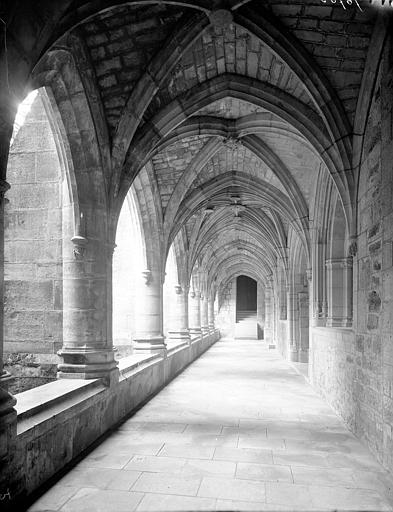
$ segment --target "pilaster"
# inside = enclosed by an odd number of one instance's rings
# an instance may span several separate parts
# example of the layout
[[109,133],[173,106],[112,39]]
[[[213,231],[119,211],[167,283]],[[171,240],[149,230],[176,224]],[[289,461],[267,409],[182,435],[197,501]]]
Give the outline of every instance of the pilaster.
[[329,327],[352,327],[352,257],[346,257],[344,258],[326,260],[328,290],[328,312],[326,325]]

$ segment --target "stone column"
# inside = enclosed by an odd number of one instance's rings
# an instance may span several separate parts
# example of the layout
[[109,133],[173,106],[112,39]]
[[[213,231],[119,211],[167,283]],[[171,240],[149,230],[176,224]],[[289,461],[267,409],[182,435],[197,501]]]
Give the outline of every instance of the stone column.
[[297,337],[296,336],[296,330],[295,328],[297,312],[297,293],[293,289],[293,285],[290,285],[289,289],[287,293],[287,309],[288,331],[288,353],[287,355],[289,360],[296,362],[298,361],[298,350],[299,350]]
[[[8,183],[0,178],[0,267],[2,279],[0,289],[0,316],[1,320],[0,341],[0,469],[0,494],[8,494],[11,500],[21,492],[22,488],[22,477],[20,463],[17,450],[17,414],[14,408],[16,404],[16,400],[8,391],[9,386],[12,381],[12,377],[8,372],[4,370],[3,361],[3,324],[4,292],[3,280],[4,278],[4,205],[5,201],[4,194],[10,188]],[[11,502],[8,503],[4,502],[5,509],[12,508]]]
[[175,299],[171,305],[171,330],[168,331],[168,335],[169,339],[181,342],[190,342],[190,333],[188,327],[188,296],[187,289],[183,289],[181,285],[178,284],[174,286],[175,294]]
[[[94,239],[89,240],[83,236],[77,235],[69,239],[65,237],[63,241],[63,347],[58,353],[64,361],[58,365],[58,378],[79,378],[83,379],[104,378],[107,383],[118,380],[118,371],[113,348],[110,316],[111,312],[111,271],[113,250],[114,246],[108,247],[105,241]],[[64,218],[67,209],[63,208]]]
[[326,260],[328,292],[328,316],[326,325],[329,327],[350,327],[352,324],[352,257],[347,258],[333,259]]
[[265,319],[264,338],[269,345],[274,345],[273,334],[272,330],[273,320],[273,302],[272,291],[271,287],[265,287]]
[[134,339],[134,350],[165,355],[166,351],[166,347],[163,334],[162,315],[162,283],[160,273],[157,271],[146,270],[141,273],[138,289],[138,295],[136,299],[136,333]]
[[208,298],[208,320],[209,332],[212,333],[215,331],[215,322],[214,305],[214,301],[211,297],[209,300]]
[[279,327],[279,302],[278,293],[274,294],[273,290],[272,293],[272,312],[273,310],[272,317],[272,345],[277,346]]
[[265,293],[264,288],[258,281],[257,288],[257,317],[258,339],[264,340],[264,334],[265,312]]
[[324,301],[324,274],[325,270],[324,265],[325,258],[324,256],[325,244],[319,243],[318,240],[318,230],[313,228],[312,237],[313,240],[312,245],[312,265],[310,271],[309,281],[311,281],[310,294],[310,302],[312,306],[312,326],[324,326],[326,322],[326,301]]
[[205,294],[204,296],[201,296],[201,325],[202,335],[206,335],[209,334],[209,330],[208,311],[208,299]]
[[191,338],[195,338],[200,336],[202,331],[201,328],[201,322],[200,299],[200,291],[191,291],[189,298],[190,298],[189,303],[189,329]]
[[299,362],[306,363],[308,362],[309,348],[309,299],[308,292],[304,291],[298,293],[299,314],[299,327],[298,325],[299,333]]
[[351,327],[353,322],[353,257],[348,257],[344,259],[343,265],[344,271],[344,284],[345,282],[344,291],[344,297],[343,320],[343,327]]

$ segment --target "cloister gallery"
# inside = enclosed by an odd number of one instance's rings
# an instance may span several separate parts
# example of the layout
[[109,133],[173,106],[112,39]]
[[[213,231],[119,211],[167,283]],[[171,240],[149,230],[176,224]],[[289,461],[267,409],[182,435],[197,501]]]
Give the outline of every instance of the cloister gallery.
[[393,432],[393,7],[388,0],[128,0],[6,0],[0,3],[0,162],[2,301],[0,356],[0,510],[141,510],[392,510]]

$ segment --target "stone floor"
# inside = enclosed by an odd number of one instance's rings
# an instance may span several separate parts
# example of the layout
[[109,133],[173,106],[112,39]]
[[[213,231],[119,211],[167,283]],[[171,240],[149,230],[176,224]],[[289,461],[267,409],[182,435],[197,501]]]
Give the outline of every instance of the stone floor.
[[92,452],[34,504],[29,511],[105,512],[160,511],[309,510],[392,510],[389,487],[392,482],[382,468],[305,381],[303,377],[260,341],[221,340]]

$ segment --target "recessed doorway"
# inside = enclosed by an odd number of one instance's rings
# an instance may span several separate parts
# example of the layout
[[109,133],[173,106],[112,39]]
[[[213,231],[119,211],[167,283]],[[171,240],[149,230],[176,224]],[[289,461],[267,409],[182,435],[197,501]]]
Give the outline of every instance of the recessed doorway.
[[253,279],[245,275],[237,276],[236,297],[236,313],[235,338],[257,339],[257,282]]

